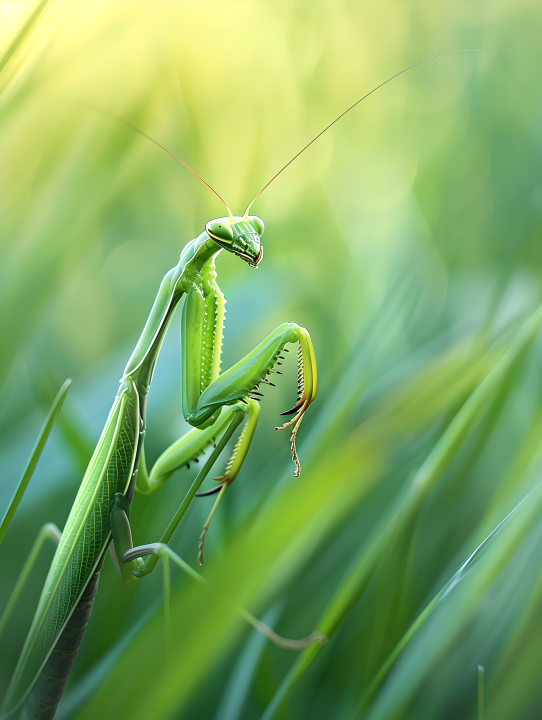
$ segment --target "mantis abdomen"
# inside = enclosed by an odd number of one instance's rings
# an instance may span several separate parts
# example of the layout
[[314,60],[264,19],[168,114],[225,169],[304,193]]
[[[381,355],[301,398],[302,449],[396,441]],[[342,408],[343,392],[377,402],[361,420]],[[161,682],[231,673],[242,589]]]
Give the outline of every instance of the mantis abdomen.
[[[141,423],[137,390],[132,380],[126,380],[120,389],[77,496],[47,577],[37,610],[4,704],[2,716],[46,720],[54,716],[90,615],[99,572],[111,538],[109,515],[116,492],[126,492],[133,475]],[[42,704],[41,698],[51,698]],[[64,658],[65,650],[69,656]]]
[[99,577],[102,565],[100,561],[98,568],[92,576],[67,624],[61,634],[44,667],[26,699],[20,713],[20,720],[52,720],[62,697],[78,651],[84,636],[91,613],[98,587]]

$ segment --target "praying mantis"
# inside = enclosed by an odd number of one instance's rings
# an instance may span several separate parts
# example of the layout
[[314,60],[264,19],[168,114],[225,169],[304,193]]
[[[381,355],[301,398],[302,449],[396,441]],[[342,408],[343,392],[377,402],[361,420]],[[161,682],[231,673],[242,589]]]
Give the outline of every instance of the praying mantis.
[[[1,710],[0,718],[47,720],[54,717],[90,617],[101,569],[108,549],[120,578],[129,585],[151,573],[160,559],[169,557],[182,564],[167,545],[194,498],[217,493],[216,499],[199,539],[198,560],[203,564],[205,536],[225,490],[237,477],[247,456],[259,418],[260,384],[273,385],[269,378],[276,373],[288,345],[298,345],[298,398],[293,407],[281,414],[288,418],[277,430],[291,428],[290,443],[296,478],[301,471],[295,440],[302,420],[317,393],[317,370],[314,350],[308,330],[292,322],[282,323],[244,358],[221,373],[221,350],[226,302],[217,282],[216,260],[222,251],[230,253],[255,270],[263,260],[264,221],[249,211],[264,190],[303,152],[345,114],[387,82],[419,64],[448,53],[442,53],[413,64],[384,81],[342,113],[276,173],[251,202],[242,216],[235,216],[221,196],[198,173],[140,129],[109,113],[102,113],[124,123],[171,155],[211,190],[226,207],[227,215],[208,221],[203,231],[183,248],[179,262],[165,274],[140,337],[120,379],[118,391],[64,528],[31,626]],[[147,400],[159,352],[174,312],[184,298],[181,322],[182,372],[182,415],[193,428],[171,445],[148,472],[144,451]],[[175,471],[204,455],[212,445],[213,449],[158,543],[133,547],[129,516],[135,491],[146,495],[156,492]],[[210,492],[197,491],[237,431],[239,437],[224,471]],[[327,639],[318,632],[300,641],[283,640],[241,608],[242,615],[280,645],[297,650]],[[0,527],[0,541],[23,493],[17,492]]]

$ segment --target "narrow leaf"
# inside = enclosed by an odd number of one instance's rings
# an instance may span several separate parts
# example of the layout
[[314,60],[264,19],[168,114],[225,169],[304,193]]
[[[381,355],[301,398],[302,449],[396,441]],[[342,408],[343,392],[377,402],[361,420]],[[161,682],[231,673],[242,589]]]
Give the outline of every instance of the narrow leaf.
[[72,381],[69,377],[64,383],[57,395],[55,399],[39,435],[33,450],[14,495],[0,525],[0,543],[1,543],[28,485],[59,413],[63,404]]

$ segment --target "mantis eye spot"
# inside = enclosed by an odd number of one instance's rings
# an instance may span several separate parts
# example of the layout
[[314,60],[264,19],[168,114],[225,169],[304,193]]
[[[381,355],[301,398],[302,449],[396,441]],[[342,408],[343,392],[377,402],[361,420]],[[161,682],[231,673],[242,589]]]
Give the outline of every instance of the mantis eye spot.
[[256,230],[256,231],[260,236],[261,237],[263,235],[264,231],[264,223],[262,219],[260,217],[256,216],[249,216],[249,220]]
[[206,231],[210,237],[216,240],[228,243],[233,243],[233,232],[230,225],[218,220],[210,220],[206,226]]

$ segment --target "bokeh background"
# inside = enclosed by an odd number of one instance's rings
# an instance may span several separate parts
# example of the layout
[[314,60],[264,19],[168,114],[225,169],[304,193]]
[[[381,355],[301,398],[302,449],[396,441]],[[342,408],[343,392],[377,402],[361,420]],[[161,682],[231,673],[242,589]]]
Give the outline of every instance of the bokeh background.
[[[451,49],[480,48],[489,54],[452,54],[415,68],[383,88],[344,118],[273,183],[252,209],[265,219],[265,260],[256,272],[232,256],[219,258],[219,283],[228,300],[223,365],[235,363],[282,321],[295,321],[311,330],[319,368],[319,394],[298,432],[301,478],[294,481],[287,434],[273,432],[279,414],[295,397],[295,369],[289,365],[276,390],[266,391],[256,437],[245,468],[226,494],[208,535],[204,574],[214,582],[211,592],[173,570],[171,653],[166,659],[161,568],[133,587],[122,586],[107,558],[92,619],[57,718],[205,718],[221,720],[353,718],[423,720],[482,717],[481,699],[491,720],[539,718],[542,713],[542,488],[542,346],[537,327],[527,337],[522,329],[542,297],[542,92],[540,86],[542,7],[535,0],[427,1],[376,0],[115,2],[14,2],[2,3],[0,82],[0,515],[7,506],[55,394],[67,376],[74,380],[57,425],[0,552],[0,613],[43,522],[63,523],[163,274],[177,262],[182,246],[223,210],[213,194],[156,146],[88,106],[120,115],[148,133],[204,175],[239,215],[263,184],[334,117],[387,77],[424,57]],[[163,348],[150,396],[146,455],[151,462],[187,428],[181,414],[179,318],[175,319]],[[31,618],[54,549],[46,547],[0,642],[0,690],[4,692]],[[194,468],[180,472],[152,499],[135,498],[133,510],[136,543],[156,541],[194,478]],[[300,638],[318,627],[332,637],[327,647],[298,656],[271,645],[231,612],[226,597],[234,597],[284,635]],[[196,501],[171,544],[195,568],[197,539],[213,498]],[[465,559],[530,492],[534,491],[447,591],[430,604]],[[479,692],[478,664],[485,668],[485,699]]]

